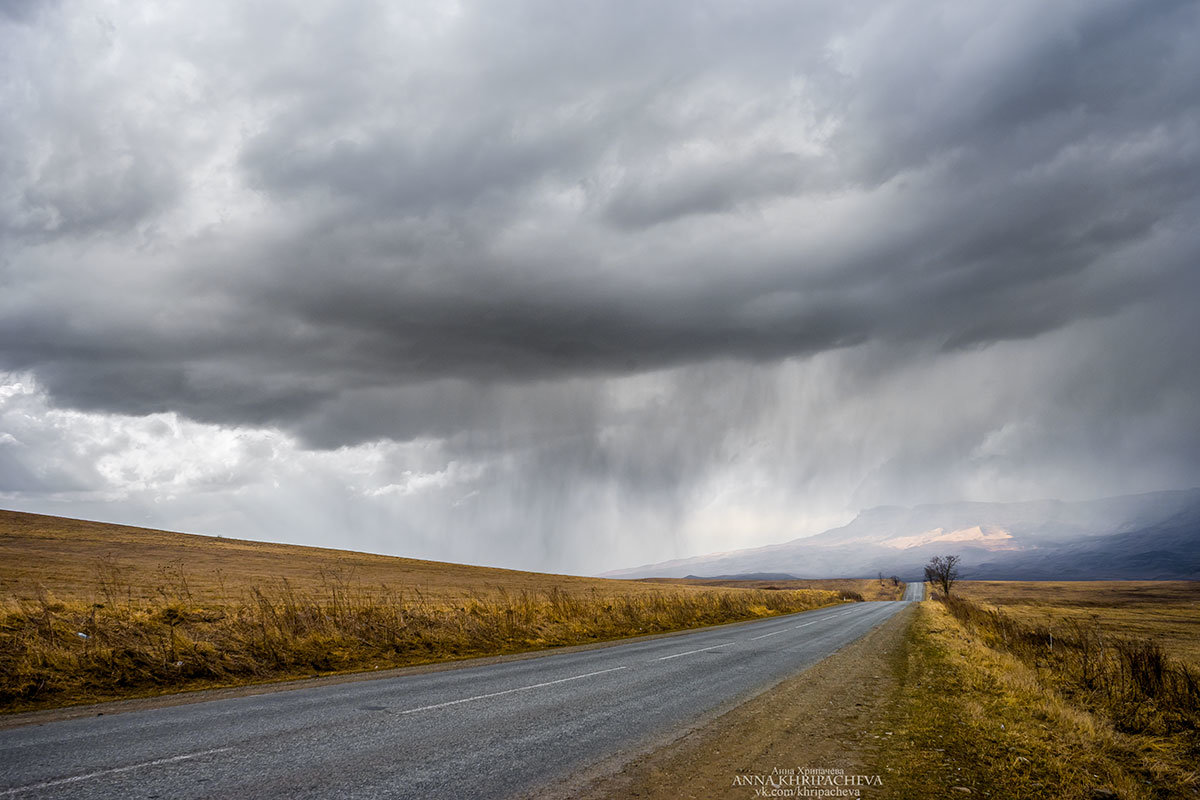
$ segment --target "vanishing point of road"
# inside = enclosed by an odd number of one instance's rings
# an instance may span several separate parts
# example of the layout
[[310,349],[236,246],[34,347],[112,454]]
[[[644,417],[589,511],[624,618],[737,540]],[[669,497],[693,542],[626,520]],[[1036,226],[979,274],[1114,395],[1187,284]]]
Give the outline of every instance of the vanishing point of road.
[[620,761],[731,708],[813,664],[877,627],[910,601],[923,599],[923,583],[908,584],[903,601],[853,603],[787,616],[526,659],[81,718],[0,730],[0,798],[383,798],[506,798],[564,780],[602,761]]

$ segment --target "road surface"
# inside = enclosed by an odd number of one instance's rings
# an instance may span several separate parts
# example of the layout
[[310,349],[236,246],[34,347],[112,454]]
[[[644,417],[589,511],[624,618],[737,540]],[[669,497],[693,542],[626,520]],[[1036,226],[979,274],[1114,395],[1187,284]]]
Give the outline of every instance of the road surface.
[[[404,798],[505,798],[566,779],[603,760],[630,757],[682,729],[724,712],[864,635],[904,607],[904,602],[864,602],[665,637],[523,660],[62,721],[0,731],[0,798]],[[923,585],[906,589],[905,600],[923,598]]]

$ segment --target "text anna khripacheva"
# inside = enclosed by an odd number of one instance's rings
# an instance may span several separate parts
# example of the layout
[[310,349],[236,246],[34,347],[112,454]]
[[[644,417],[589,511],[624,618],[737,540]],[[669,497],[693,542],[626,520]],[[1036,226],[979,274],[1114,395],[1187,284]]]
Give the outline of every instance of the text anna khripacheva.
[[775,767],[768,773],[742,773],[734,776],[732,786],[750,789],[752,797],[839,798],[857,798],[863,796],[862,789],[882,786],[881,775],[849,774],[839,768]]

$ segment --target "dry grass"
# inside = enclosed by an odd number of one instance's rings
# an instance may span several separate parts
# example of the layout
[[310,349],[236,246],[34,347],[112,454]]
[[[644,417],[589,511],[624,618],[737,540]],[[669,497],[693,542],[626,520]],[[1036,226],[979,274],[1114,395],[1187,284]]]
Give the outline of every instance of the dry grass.
[[897,798],[926,797],[1058,798],[1084,800],[1114,797],[1136,800],[1197,797],[1200,791],[1194,754],[1176,737],[1121,732],[1108,718],[1083,709],[1047,684],[1044,676],[1011,653],[990,646],[983,636],[951,615],[940,603],[928,602],[921,604],[904,658],[898,665],[899,689],[890,713],[881,723],[877,770],[884,775],[885,796]]
[[1097,626],[1106,635],[1155,640],[1168,654],[1200,666],[1200,581],[1093,581],[1059,582],[965,581],[955,585],[955,594],[977,603],[1000,609],[1023,624],[1047,628],[1065,634],[1075,625]]
[[14,711],[341,672],[384,668],[590,642],[801,611],[843,601],[832,591],[767,591],[742,588],[666,587],[650,584],[520,572],[336,551],[219,539],[3,512],[0,531],[0,711]]
[[1002,610],[981,606],[963,598],[946,598],[945,608],[971,631],[981,636],[989,646],[1009,652],[1034,669],[1042,682],[1085,709],[1104,715],[1123,731],[1136,734],[1149,733],[1175,737],[1200,757],[1200,672],[1187,662],[1169,658],[1155,641],[1114,635],[1094,621],[1073,620],[1053,631],[1050,627],[1026,623]]
[[875,579],[804,579],[776,581],[772,580],[726,580],[651,578],[642,580],[643,582],[668,584],[678,586],[732,588],[736,587],[767,590],[816,590],[837,592],[851,599],[872,601],[881,600],[898,600],[902,598],[906,585],[902,582],[897,584],[888,579],[882,581]]
[[340,574],[359,584],[418,591],[428,601],[453,602],[502,586],[508,592],[557,590],[571,594],[609,593],[634,594],[662,590],[636,582],[537,573],[430,561],[339,550],[194,535],[0,510],[0,596],[34,599],[44,590],[63,600],[93,600],[98,566],[113,573],[135,600],[161,599],[164,591],[177,583],[179,569],[186,565],[189,592],[200,602],[239,601],[248,589],[284,579],[297,591],[321,590],[325,574]]

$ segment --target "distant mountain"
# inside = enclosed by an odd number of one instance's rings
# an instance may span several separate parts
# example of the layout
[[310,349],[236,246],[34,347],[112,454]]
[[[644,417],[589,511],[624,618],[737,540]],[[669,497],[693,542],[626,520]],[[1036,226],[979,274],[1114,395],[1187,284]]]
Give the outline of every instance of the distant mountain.
[[743,573],[731,575],[688,575],[683,577],[688,579],[709,580],[754,581],[776,581],[797,580],[798,576],[786,573],[770,572],[757,572],[755,573]]
[[1200,579],[1200,489],[1123,496],[1083,502],[1049,500],[1014,503],[952,503],[908,508],[888,506],[866,510],[845,526],[781,544],[675,560],[607,573],[606,577],[681,577],[700,574],[739,577],[747,573],[786,573],[800,578],[857,577],[897,574],[906,579],[920,578],[923,565],[933,555],[960,554],[962,577],[981,579]]

